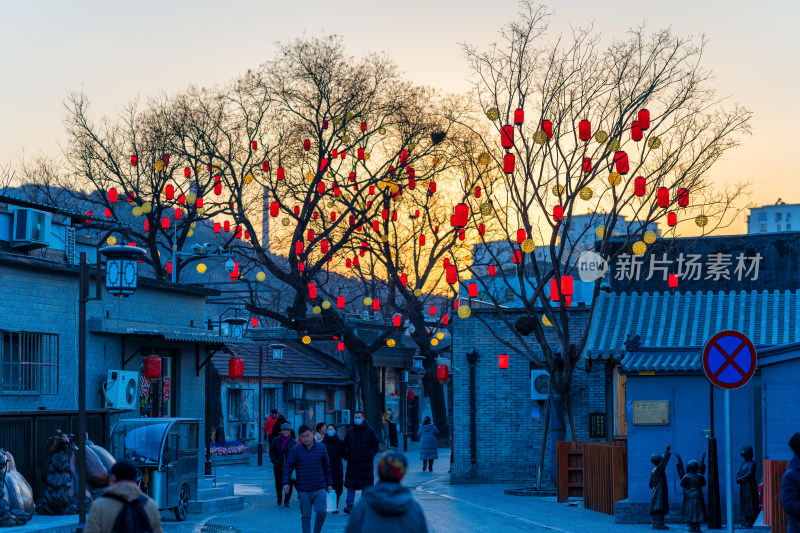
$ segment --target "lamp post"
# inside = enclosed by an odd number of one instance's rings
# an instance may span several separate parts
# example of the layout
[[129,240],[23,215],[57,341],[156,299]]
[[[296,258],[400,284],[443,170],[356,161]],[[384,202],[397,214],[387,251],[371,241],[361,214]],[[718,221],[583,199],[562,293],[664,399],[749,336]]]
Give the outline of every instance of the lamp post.
[[[258,450],[258,466],[263,466],[263,432],[264,408],[263,385],[263,348],[259,345],[259,369],[258,373],[259,401],[259,414],[258,429],[259,433]],[[286,345],[279,343],[269,345],[272,351],[272,359],[277,362],[283,360],[283,350]]]
[[[86,398],[86,354],[87,320],[87,302],[101,299],[103,292],[97,291],[94,297],[89,297],[89,267],[85,252],[81,252],[79,267],[79,287],[78,298],[79,306],[78,329],[78,427],[77,431],[78,461],[78,495],[79,523],[77,529],[79,533],[84,532],[86,521]],[[105,286],[109,294],[126,297],[134,293],[137,288],[139,258],[147,253],[140,247],[116,245],[104,247],[98,251],[106,257],[106,271]],[[98,257],[98,283],[99,281],[101,261]]]

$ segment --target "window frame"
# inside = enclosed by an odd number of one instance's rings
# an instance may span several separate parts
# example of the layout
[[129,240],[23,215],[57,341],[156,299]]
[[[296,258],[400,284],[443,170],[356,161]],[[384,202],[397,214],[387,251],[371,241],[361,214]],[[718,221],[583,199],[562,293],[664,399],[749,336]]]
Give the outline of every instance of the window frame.
[[[41,332],[0,330],[0,396],[20,396],[57,395],[59,391],[60,370],[59,365],[60,339],[58,334]],[[12,359],[15,351],[17,359]],[[15,380],[15,384],[10,383]]]

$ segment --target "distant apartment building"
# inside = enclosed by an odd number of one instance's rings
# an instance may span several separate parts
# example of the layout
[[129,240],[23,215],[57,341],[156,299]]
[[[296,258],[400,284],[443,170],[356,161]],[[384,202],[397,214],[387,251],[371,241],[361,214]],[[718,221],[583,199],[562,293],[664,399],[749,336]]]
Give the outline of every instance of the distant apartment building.
[[762,206],[750,209],[750,213],[747,218],[747,234],[770,233],[792,231],[800,231],[800,204],[787,204],[780,199],[773,205]]

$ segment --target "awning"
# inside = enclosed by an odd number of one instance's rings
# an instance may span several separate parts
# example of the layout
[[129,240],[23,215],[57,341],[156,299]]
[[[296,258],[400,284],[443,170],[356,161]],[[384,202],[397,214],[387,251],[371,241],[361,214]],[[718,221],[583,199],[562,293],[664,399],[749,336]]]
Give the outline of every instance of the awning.
[[183,329],[151,329],[153,328],[142,329],[131,327],[114,327],[110,325],[106,325],[106,327],[91,327],[95,324],[90,324],[90,330],[94,333],[104,333],[128,336],[151,337],[160,337],[170,341],[215,345],[228,344],[253,344],[252,340],[248,338],[234,338],[227,336],[223,336],[198,329],[191,330],[187,328]]
[[702,348],[699,347],[691,350],[673,351],[645,351],[628,353],[623,359],[619,367],[620,374],[660,373],[697,373],[702,372]]

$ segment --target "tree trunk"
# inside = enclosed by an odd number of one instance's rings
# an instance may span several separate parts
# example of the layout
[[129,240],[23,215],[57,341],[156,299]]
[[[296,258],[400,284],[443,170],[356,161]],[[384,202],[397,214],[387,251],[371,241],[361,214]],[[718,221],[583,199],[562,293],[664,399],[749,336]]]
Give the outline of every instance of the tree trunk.
[[447,409],[443,385],[436,378],[436,359],[431,357],[425,357],[423,364],[426,372],[425,376],[426,390],[431,402],[432,419],[439,432],[437,439],[437,445],[440,447],[449,447],[450,431],[447,415]]
[[382,422],[381,417],[383,404],[380,389],[380,379],[377,367],[373,366],[371,354],[360,353],[355,357],[360,379],[360,386],[362,398],[362,410],[364,411],[365,417],[370,426],[378,435],[380,440],[382,428]]
[[557,460],[556,443],[566,439],[566,401],[564,396],[554,393],[551,401],[550,424],[550,463],[548,472],[549,474],[549,483],[557,486],[558,475],[557,468]]

